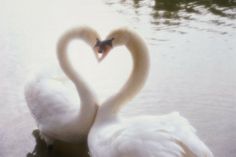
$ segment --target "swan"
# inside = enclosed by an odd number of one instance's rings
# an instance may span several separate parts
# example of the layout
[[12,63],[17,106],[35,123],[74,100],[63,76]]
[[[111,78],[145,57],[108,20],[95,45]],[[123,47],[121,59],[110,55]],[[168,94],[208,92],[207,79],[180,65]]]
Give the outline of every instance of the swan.
[[[73,39],[80,39],[84,41],[93,48],[94,52],[95,52],[94,46],[99,38],[98,33],[91,28],[86,26],[75,28],[70,30],[63,35],[59,40],[57,47],[57,55],[61,68],[67,76],[73,83],[76,86],[70,90],[67,85],[69,84],[60,80],[55,77],[42,77],[42,75],[39,75],[30,80],[25,86],[25,96],[26,102],[33,116],[36,121],[40,134],[41,138],[47,143],[48,148],[52,148],[54,140],[61,140],[67,142],[76,143],[81,141],[85,139],[92,124],[94,120],[98,106],[97,105],[97,100],[96,96],[90,88],[82,78],[75,70],[70,63],[66,52],[68,43]],[[76,94],[76,89],[80,98],[80,104],[79,99],[75,100]]]
[[117,46],[125,45],[131,54],[133,62],[133,68],[128,80],[122,88],[115,94],[106,100],[98,109],[94,123],[88,135],[88,144],[90,153],[92,157],[213,157],[212,153],[206,145],[199,139],[195,133],[195,129],[190,125],[188,121],[177,112],[170,113],[166,115],[156,116],[153,115],[139,116],[132,118],[122,118],[117,115],[122,105],[126,103],[140,91],[146,80],[149,69],[149,59],[148,50],[142,38],[133,31],[126,28],[119,28],[111,32],[104,41],[101,41],[98,47],[98,53],[102,54],[100,60],[104,59],[111,49]]

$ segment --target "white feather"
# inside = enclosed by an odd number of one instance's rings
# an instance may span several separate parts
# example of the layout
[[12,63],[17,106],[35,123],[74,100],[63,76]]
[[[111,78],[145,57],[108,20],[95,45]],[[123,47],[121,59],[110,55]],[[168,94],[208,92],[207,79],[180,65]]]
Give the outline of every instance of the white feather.
[[129,78],[125,85],[121,89],[121,90],[102,104],[98,110],[95,121],[89,133],[88,140],[89,149],[92,157],[213,157],[213,155],[207,147],[196,135],[195,130],[186,119],[181,116],[176,112],[160,116],[141,116],[126,118],[122,118],[117,115],[117,113],[122,105],[126,103],[139,92],[143,86],[148,74],[149,66],[148,50],[142,39],[134,32],[125,28],[121,28],[113,31],[108,35],[107,40],[112,39],[113,41],[112,46],[125,45],[130,50],[133,61],[133,69]]
[[67,46],[70,41],[77,38],[83,40],[91,46],[93,47],[99,37],[97,33],[92,29],[88,27],[80,27],[71,30],[65,33],[60,39],[57,48],[57,54],[60,65],[65,74],[67,75],[70,80],[63,78],[62,79],[55,75],[53,75],[47,72],[46,73],[42,72],[38,75],[34,75],[29,82],[25,85],[25,95],[26,101],[31,112],[37,124],[40,131],[41,137],[45,140],[48,145],[53,144],[53,140],[60,140],[70,142],[79,142],[86,137],[91,126],[94,120],[97,109],[97,101],[96,97],[93,92],[90,88],[72,66],[69,61],[67,51]]

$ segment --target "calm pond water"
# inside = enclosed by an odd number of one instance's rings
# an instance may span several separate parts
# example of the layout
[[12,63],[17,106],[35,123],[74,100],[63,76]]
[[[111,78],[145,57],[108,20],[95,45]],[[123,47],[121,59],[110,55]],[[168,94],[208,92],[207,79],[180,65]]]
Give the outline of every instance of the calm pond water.
[[[106,0],[106,4],[110,6],[127,20],[131,26],[143,35],[147,41],[150,47],[152,65],[149,80],[143,92],[134,100],[133,105],[127,106],[142,113],[167,113],[171,111],[176,110],[188,118],[197,129],[200,136],[209,146],[216,156],[234,157],[236,153],[236,133],[232,130],[236,129],[235,115],[236,113],[236,14],[236,1],[225,0],[223,1],[204,1],[192,0],[188,1],[176,0],[172,1],[164,0],[147,0],[119,1],[120,3],[114,0],[110,1]],[[126,113],[130,113],[129,109]]]
[[[47,157],[88,156],[86,144],[74,145],[58,142],[53,153],[48,154],[44,143],[38,139],[36,125],[29,112],[24,100],[23,89],[25,81],[30,73],[42,70],[60,73],[55,54],[55,47],[59,36],[66,30],[72,27],[85,24],[94,27],[103,36],[116,27],[125,25],[135,30],[145,39],[150,51],[151,63],[151,70],[145,87],[140,94],[121,111],[122,116],[131,116],[143,114],[164,114],[173,111],[178,111],[189,120],[198,131],[198,135],[210,148],[217,157],[234,157],[236,153],[236,120],[236,27],[236,2],[232,0],[204,0],[194,1],[174,0],[170,1],[164,0],[135,0],[131,1],[121,0],[107,0],[97,1],[87,0],[57,1],[51,1],[43,0],[35,2],[28,0],[17,1],[11,0],[1,0],[0,11],[0,64],[1,68],[0,73],[0,103],[1,107],[0,114],[0,157]],[[122,53],[112,53],[99,67],[95,61],[92,53],[73,53],[72,60],[75,65],[93,87],[102,101],[118,89],[124,82],[128,75],[131,68],[131,58],[124,48],[116,49]],[[70,47],[70,51],[75,51],[79,49],[85,51],[91,51],[85,44],[73,42]],[[83,61],[78,59],[84,57]]]

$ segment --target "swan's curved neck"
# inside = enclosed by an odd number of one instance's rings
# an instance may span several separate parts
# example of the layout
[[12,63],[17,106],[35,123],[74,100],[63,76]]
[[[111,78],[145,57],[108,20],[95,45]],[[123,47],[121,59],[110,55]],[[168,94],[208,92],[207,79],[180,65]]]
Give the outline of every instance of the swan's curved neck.
[[132,32],[124,32],[129,35],[128,36],[128,40],[125,45],[130,52],[132,57],[133,63],[133,68],[129,77],[127,81],[120,91],[107,100],[100,108],[97,115],[98,120],[100,117],[103,122],[105,117],[106,120],[109,116],[113,116],[116,115],[122,105],[126,103],[138,93],[142,88],[146,80],[149,70],[149,57],[148,50],[144,42],[136,33]]
[[[81,102],[81,106],[80,111],[82,113],[88,113],[90,108],[94,106],[90,106],[95,104],[95,102],[90,102],[91,100],[94,101],[95,96],[92,91],[79,74],[78,74],[69,61],[69,57],[67,51],[67,46],[71,40],[75,39],[79,39],[83,40],[92,46],[96,43],[96,37],[94,37],[94,35],[91,31],[91,30],[84,28],[80,28],[78,29],[74,29],[68,32],[63,36],[61,38],[58,43],[57,50],[57,54],[60,66],[64,72],[71,80],[75,85],[79,94]],[[83,103],[87,102],[86,103],[86,104]]]

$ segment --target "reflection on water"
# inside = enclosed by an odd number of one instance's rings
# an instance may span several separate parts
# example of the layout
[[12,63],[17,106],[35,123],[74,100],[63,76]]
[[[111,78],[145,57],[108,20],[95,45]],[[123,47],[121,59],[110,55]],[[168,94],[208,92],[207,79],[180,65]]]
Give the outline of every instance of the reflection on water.
[[[152,14],[156,17],[171,18],[179,18],[182,16],[180,12],[184,11],[188,13],[192,13],[204,14],[203,10],[199,10],[199,7],[204,8],[211,13],[220,16],[222,16],[230,18],[235,18],[235,11],[236,1],[234,0],[187,0],[189,1],[183,0],[170,0],[172,1],[166,0],[150,0],[146,1],[140,0],[126,1],[124,0],[120,3],[127,5],[127,4],[131,5],[135,8],[137,9],[138,8],[147,6],[153,9],[154,10],[154,14]],[[116,3],[117,2],[111,1],[110,1],[106,3],[112,5]]]
[[233,18],[236,16],[227,11],[234,8],[235,5],[236,7],[236,2],[231,0],[187,0],[189,1],[183,0],[174,0],[170,1],[166,0],[156,0],[153,6],[154,11],[155,9],[156,14],[154,14],[154,16],[158,15],[159,10],[160,11],[164,11],[164,13],[162,17],[167,18],[179,18],[182,16],[181,15],[177,13],[184,11],[188,13],[196,13],[200,14],[204,13],[200,10],[199,11],[199,7],[201,7],[216,15],[223,16],[231,18]]
[[[126,18],[132,18],[133,21],[141,21],[145,23],[152,24],[152,28],[156,28],[156,30],[165,29],[170,29],[173,27],[166,28],[162,28],[166,25],[170,26],[174,26],[183,25],[189,28],[192,26],[186,22],[190,20],[197,21],[203,24],[207,23],[211,23],[214,25],[222,25],[226,27],[236,28],[236,24],[229,20],[233,20],[236,19],[236,0],[187,0],[189,1],[183,0],[170,0],[172,1],[166,0],[137,0],[129,1],[123,0],[118,3],[117,4],[117,0],[105,1],[109,5],[114,6],[117,10],[119,12],[126,15],[127,13],[132,16]],[[210,31],[219,32],[224,34],[226,32],[221,31],[207,30]]]
[[65,143],[60,141],[56,141],[52,150],[48,150],[46,144],[42,139],[41,141],[39,134],[39,130],[34,130],[33,133],[32,133],[35,139],[36,143],[34,150],[32,152],[28,153],[26,157],[69,157],[89,157],[87,145],[87,143],[85,142],[79,144],[75,144]]
[[35,146],[34,150],[26,155],[28,156],[26,157],[39,157],[37,156],[43,157],[47,157],[49,152],[47,151],[46,147],[47,147],[45,142],[44,141],[40,139],[39,132],[38,130],[34,130],[32,133],[33,137],[34,135],[36,145]]

